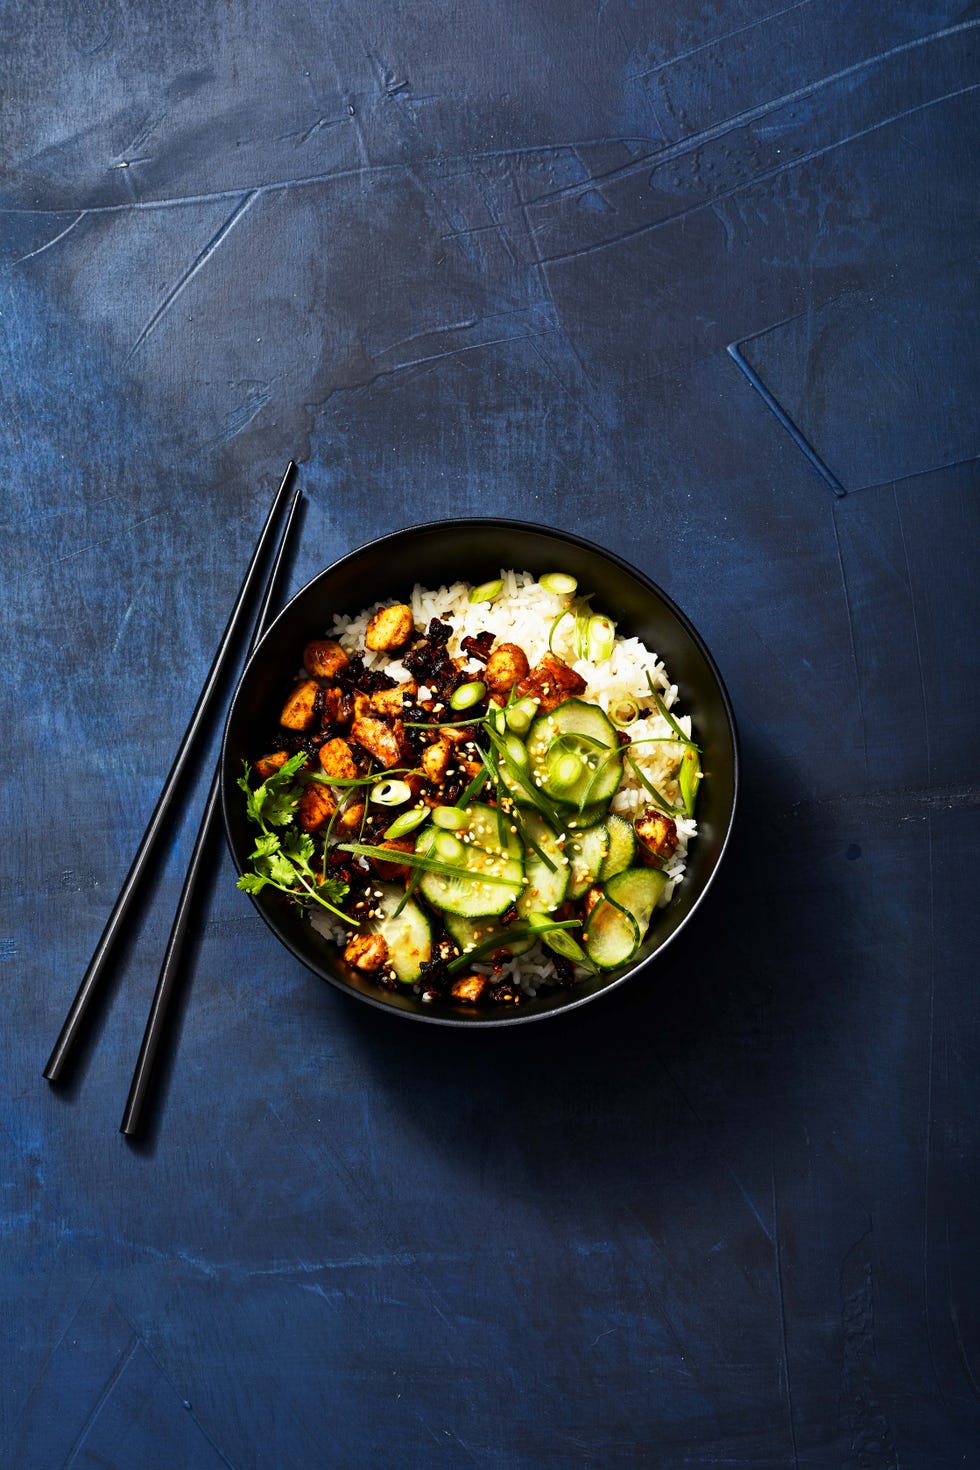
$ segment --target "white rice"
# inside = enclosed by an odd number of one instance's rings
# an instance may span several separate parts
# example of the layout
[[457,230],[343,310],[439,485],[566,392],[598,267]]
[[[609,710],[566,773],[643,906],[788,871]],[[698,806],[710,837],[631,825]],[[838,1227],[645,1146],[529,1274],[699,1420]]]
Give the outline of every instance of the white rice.
[[[497,642],[512,642],[522,647],[532,668],[550,648],[587,681],[584,698],[608,712],[611,704],[630,698],[640,706],[651,704],[649,679],[669,710],[678,696],[661,659],[635,638],[617,637],[611,655],[599,664],[578,656],[574,643],[574,619],[568,616],[551,632],[556,617],[568,604],[568,599],[548,591],[528,572],[501,571],[504,589],[492,603],[469,603],[469,583],[459,582],[432,590],[415,585],[410,602],[416,630],[422,634],[434,617],[454,628],[447,645],[451,657],[462,656],[462,639],[490,631]],[[648,780],[674,805],[679,801],[678,772],[683,747],[676,743],[638,743],[656,736],[668,740],[674,733],[661,714],[647,712],[624,729],[631,742],[631,755]],[[393,601],[388,598],[352,616],[336,615],[330,634],[350,652],[361,652],[366,668],[382,670],[401,683],[412,676],[402,663],[384,653],[365,651],[365,633],[372,614]],[[548,952],[541,944],[527,954],[504,963],[501,970],[475,964],[472,968],[508,978],[530,996],[557,980],[557,972]],[[698,830],[693,818],[676,816],[678,846],[664,868],[667,880],[658,907],[666,907],[684,875],[688,845]],[[629,817],[650,803],[648,794],[628,763],[624,763],[624,777],[610,808]],[[314,919],[316,926],[343,946],[344,930],[325,915]],[[685,734],[692,735],[690,716],[674,716]],[[472,659],[469,671],[477,675],[484,665]]]

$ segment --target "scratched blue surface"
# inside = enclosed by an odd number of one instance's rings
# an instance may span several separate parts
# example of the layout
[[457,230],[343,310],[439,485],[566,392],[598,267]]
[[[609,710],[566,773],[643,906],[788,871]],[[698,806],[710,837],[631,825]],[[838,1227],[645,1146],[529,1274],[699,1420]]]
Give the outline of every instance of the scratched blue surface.
[[[976,5],[664,0],[310,5],[6,1],[0,197],[0,380],[6,771],[0,929],[3,1182],[0,1461],[5,1470],[297,1470],[325,1466],[485,1467],[728,1466],[928,1470],[978,1463],[980,1378],[976,913],[978,346],[975,276],[979,19]],[[500,1040],[408,1034],[307,977],[252,914],[221,851],[155,1131],[135,1149],[116,1131],[195,821],[183,819],[108,1006],[69,1086],[53,1091],[39,1075],[191,710],[273,487],[292,455],[308,500],[293,585],[370,536],[432,516],[490,512],[565,525],[621,552],[670,590],[707,637],[729,682],[743,734],[746,790],[733,850],[706,914],[647,982],[569,1022]]]

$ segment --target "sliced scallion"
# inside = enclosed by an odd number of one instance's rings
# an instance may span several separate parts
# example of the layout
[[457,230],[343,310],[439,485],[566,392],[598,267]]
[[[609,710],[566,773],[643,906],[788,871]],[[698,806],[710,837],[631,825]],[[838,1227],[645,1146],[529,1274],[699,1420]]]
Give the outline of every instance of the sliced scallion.
[[468,819],[464,812],[460,811],[458,807],[452,806],[438,806],[432,810],[432,818],[433,824],[441,829],[449,831],[455,831],[467,825]]
[[624,729],[636,721],[640,715],[639,707],[635,699],[630,696],[623,696],[610,700],[608,711],[610,722],[618,729]]
[[486,694],[486,684],[481,681],[471,681],[461,685],[454,691],[449,700],[450,706],[453,710],[460,711],[470,708],[483,700]]
[[401,805],[410,799],[412,794],[411,789],[404,781],[388,779],[380,782],[374,786],[370,793],[369,800],[373,803],[392,807]]
[[570,608],[565,608],[554,619],[549,630],[548,645],[549,651],[554,655],[553,639],[559,625],[568,616],[574,617],[574,614]]
[[464,848],[462,842],[450,831],[440,829],[436,834],[433,844],[433,848],[438,858],[447,863],[457,863],[464,855]]
[[547,765],[547,782],[549,790],[554,793],[570,790],[577,785],[583,775],[584,765],[583,758],[574,751],[566,750],[549,754]]
[[504,585],[503,579],[496,579],[479,585],[471,589],[468,600],[471,605],[483,602],[492,602],[503,591]]
[[682,757],[678,777],[678,784],[687,815],[693,815],[701,769],[699,756],[696,749],[692,746],[688,746]]
[[514,735],[508,735],[504,741],[504,751],[509,764],[524,769],[528,764],[528,752],[524,743]]
[[598,613],[589,618],[585,635],[586,656],[593,662],[600,663],[609,658],[615,645],[615,624],[608,618]]
[[559,572],[545,574],[539,578],[539,584],[546,590],[559,596],[570,595],[576,591],[578,585],[577,579],[571,575]]
[[431,809],[426,807],[420,807],[401,813],[387,829],[384,834],[386,840],[392,840],[403,837],[414,831],[428,819]]
[[507,727],[516,735],[521,736],[526,735],[537,713],[537,707],[529,696],[525,696],[506,709],[505,718]]

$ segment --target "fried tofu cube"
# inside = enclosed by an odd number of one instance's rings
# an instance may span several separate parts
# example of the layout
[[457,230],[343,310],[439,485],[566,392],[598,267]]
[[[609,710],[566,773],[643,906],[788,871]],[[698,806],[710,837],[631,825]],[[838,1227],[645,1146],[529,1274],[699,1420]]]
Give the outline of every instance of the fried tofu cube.
[[284,765],[289,757],[287,751],[277,751],[255,761],[254,771],[263,781]]
[[[410,872],[408,865],[373,857],[369,859],[382,881],[394,882],[407,879]],[[415,849],[414,839],[410,837],[382,841],[379,846],[394,853],[413,853]]]
[[403,604],[397,604],[392,606],[379,609],[371,618],[366,629],[365,642],[367,649],[374,651],[389,651],[402,648],[410,641],[414,630],[411,608]]
[[501,643],[490,655],[485,668],[484,679],[488,690],[497,703],[504,703],[513,686],[528,675],[530,666],[525,653],[518,645],[511,643]]
[[452,748],[448,740],[440,739],[423,751],[421,759],[421,767],[427,779],[435,784],[439,784],[443,780],[449,760],[450,752]]
[[461,977],[454,982],[451,988],[451,993],[454,999],[475,1005],[480,1000],[488,985],[488,977],[477,973]]
[[312,676],[320,678],[334,678],[349,665],[349,657],[339,642],[331,639],[317,639],[308,643],[304,649],[303,662],[306,671]]
[[296,684],[287,699],[280,716],[280,724],[285,728],[302,731],[308,729],[313,725],[315,717],[315,704],[321,688],[314,680],[305,680]]
[[334,685],[323,688],[321,727],[326,728],[333,725],[347,723],[344,708],[344,693],[338,686]]
[[649,806],[634,819],[634,828],[640,848],[641,859],[658,866],[672,855],[678,844],[676,823],[673,819]]
[[355,934],[344,949],[344,960],[353,966],[368,973],[375,973],[385,965],[388,959],[388,944],[381,934]]
[[325,742],[319,749],[319,761],[325,774],[340,780],[353,779],[357,777],[358,771],[350,746],[345,739],[337,737]]
[[463,726],[443,727],[440,736],[456,746],[463,745],[473,740],[476,733],[476,728],[471,725]]
[[547,651],[536,666],[516,684],[515,693],[519,698],[528,695],[538,704],[540,712],[549,713],[566,699],[583,693],[587,686],[584,679],[560,659]]
[[316,831],[327,823],[336,809],[336,803],[324,786],[315,783],[311,783],[305,786],[298,805],[296,819],[300,829],[309,832]]
[[392,724],[380,718],[366,715],[356,716],[352,724],[350,734],[351,739],[386,768],[390,768],[398,764],[402,757],[403,729],[399,730],[399,721]]
[[405,699],[417,693],[417,685],[413,680],[388,689],[376,691],[369,696],[370,704],[372,711],[383,716],[397,717],[401,714]]
[[360,831],[364,816],[365,804],[358,800],[344,809],[337,818],[336,829],[346,837],[357,835]]

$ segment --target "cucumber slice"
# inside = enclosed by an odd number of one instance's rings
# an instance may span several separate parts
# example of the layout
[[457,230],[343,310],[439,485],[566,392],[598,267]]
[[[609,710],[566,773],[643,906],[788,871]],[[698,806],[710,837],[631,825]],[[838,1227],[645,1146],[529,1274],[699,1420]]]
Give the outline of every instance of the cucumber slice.
[[666,885],[667,879],[664,873],[651,868],[631,867],[611,877],[604,886],[605,896],[630,913],[637,923],[642,938],[649,926],[653,911]]
[[604,810],[618,787],[622,772],[622,758],[616,730],[600,707],[575,698],[566,700],[550,713],[539,715],[532,726],[527,745],[533,777],[547,797],[574,807],[597,806]]
[[568,852],[571,864],[571,874],[567,895],[572,898],[581,897],[593,883],[597,882],[610,848],[610,836],[606,824],[602,822],[580,831],[569,833]]
[[[419,887],[426,899],[438,910],[472,918],[503,913],[520,896],[524,886],[524,857],[522,843],[505,822],[498,822],[498,812],[482,804],[475,804],[464,812],[465,823],[456,829],[452,838],[460,844],[459,876],[422,871]],[[416,843],[416,853],[424,856],[435,841],[438,830],[426,826]],[[482,874],[505,879],[505,883],[481,883]]]
[[594,964],[601,969],[614,969],[628,962],[639,947],[641,936],[636,922],[632,915],[604,897],[597,904],[589,916],[584,936],[586,952]]
[[648,929],[653,912],[666,884],[666,875],[653,869],[641,868],[627,868],[609,879],[605,886],[604,895],[590,915],[587,926],[586,948],[590,958],[602,969],[612,969],[629,962],[636,954]]
[[636,852],[636,839],[632,825],[619,815],[611,813],[606,817],[606,825],[609,835],[609,848],[599,876],[603,882],[629,867],[633,864]]
[[[490,938],[498,928],[494,917],[468,918],[461,915],[447,912],[443,916],[446,929],[462,953]],[[522,939],[509,940],[507,936],[507,926],[500,926],[499,930],[501,937],[500,949],[505,949],[513,958],[527,953],[538,942],[534,935],[526,936]]]
[[535,811],[523,813],[523,821],[530,836],[555,864],[551,870],[532,846],[528,846],[525,852],[525,867],[528,880],[517,902],[518,911],[523,918],[532,913],[552,913],[564,901],[569,885],[570,867],[566,859],[564,846],[560,844],[557,836],[540,814]]
[[410,899],[404,903],[400,913],[395,918],[394,911],[405,898],[404,889],[394,884],[379,884],[382,896],[375,904],[382,912],[382,918],[371,922],[371,931],[379,933],[385,938],[388,948],[388,962],[399,982],[410,985],[420,977],[422,965],[432,957],[432,932],[430,920],[419,905]]

